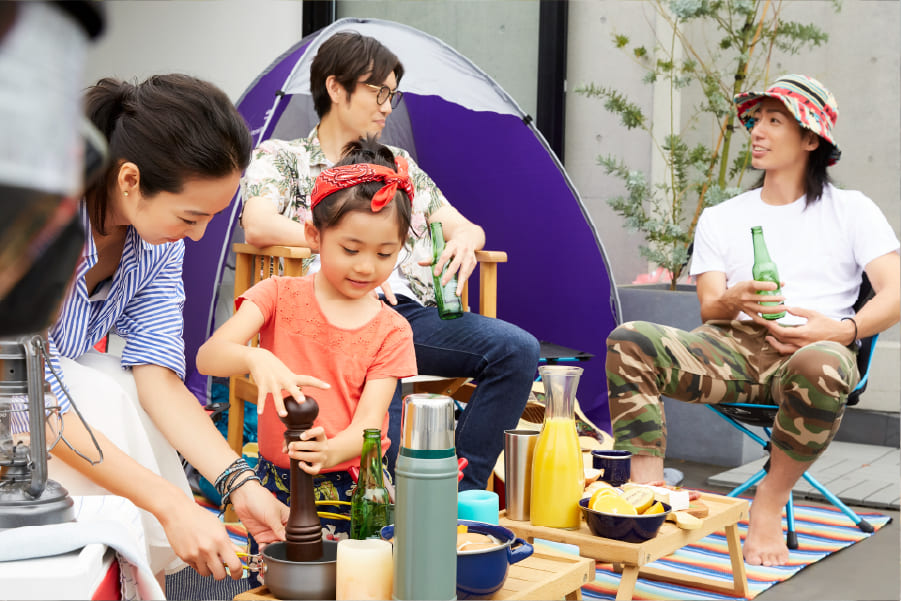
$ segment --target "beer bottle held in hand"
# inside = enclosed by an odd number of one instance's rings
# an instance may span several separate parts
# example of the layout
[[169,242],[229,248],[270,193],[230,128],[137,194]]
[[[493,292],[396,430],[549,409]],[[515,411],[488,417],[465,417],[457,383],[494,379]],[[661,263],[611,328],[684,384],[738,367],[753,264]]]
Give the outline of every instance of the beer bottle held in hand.
[[[758,291],[757,294],[764,295],[781,295],[781,283],[776,265],[770,258],[765,242],[761,225],[751,227],[754,255],[754,261],[752,269],[752,275],[755,281],[772,282],[778,287],[774,290]],[[760,315],[766,319],[773,320],[780,319],[786,315],[785,310],[778,313],[761,313]],[[760,304],[768,306],[774,306],[780,303],[774,302],[761,302]]]
[[380,444],[381,433],[379,429],[364,429],[360,468],[357,484],[351,498],[351,525],[350,538],[360,540],[370,538],[379,538],[381,528],[389,524],[389,507],[390,501],[387,489],[384,485]]
[[[446,285],[442,286],[441,282],[447,269],[448,263],[443,268],[440,276],[435,276],[433,270],[433,286],[439,314],[442,319],[453,319],[463,316],[462,299],[456,294],[458,282],[456,273]],[[436,264],[444,250],[445,244],[441,222],[430,223],[430,231],[433,253],[432,266]]]

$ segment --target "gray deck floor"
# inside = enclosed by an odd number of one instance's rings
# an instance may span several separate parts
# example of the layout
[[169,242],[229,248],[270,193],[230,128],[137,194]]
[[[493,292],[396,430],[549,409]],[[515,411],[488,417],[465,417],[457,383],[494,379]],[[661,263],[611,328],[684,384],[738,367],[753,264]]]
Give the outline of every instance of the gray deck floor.
[[[899,509],[901,498],[901,453],[898,448],[843,442],[833,442],[819,460],[814,463],[809,473],[845,503],[863,507]],[[706,480],[708,484],[731,489],[740,484],[763,467],[766,459],[761,459],[711,476]],[[823,500],[823,496],[803,478],[794,489],[796,499]]]

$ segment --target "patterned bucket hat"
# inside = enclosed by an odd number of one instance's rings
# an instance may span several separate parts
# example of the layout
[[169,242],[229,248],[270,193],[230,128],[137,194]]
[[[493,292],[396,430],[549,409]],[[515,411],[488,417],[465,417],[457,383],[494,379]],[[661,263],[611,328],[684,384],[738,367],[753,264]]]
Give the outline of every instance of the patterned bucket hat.
[[841,158],[841,151],[833,136],[833,129],[838,117],[838,108],[836,99],[819,81],[804,75],[786,75],[777,79],[763,92],[747,92],[736,95],[733,100],[736,105],[739,118],[750,132],[756,121],[755,112],[758,104],[766,97],[778,99],[787,107],[801,126],[817,134],[833,147],[827,165],[833,165]]

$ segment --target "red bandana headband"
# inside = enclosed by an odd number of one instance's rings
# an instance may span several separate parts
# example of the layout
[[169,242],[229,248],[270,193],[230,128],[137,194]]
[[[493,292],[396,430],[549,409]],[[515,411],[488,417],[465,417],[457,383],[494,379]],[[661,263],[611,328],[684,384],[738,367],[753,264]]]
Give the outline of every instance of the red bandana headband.
[[399,187],[407,193],[408,198],[412,202],[414,195],[413,185],[408,175],[408,162],[402,157],[396,157],[395,161],[397,172],[390,168],[375,164],[363,163],[334,167],[323,170],[316,179],[311,195],[311,210],[326,197],[334,192],[366,182],[381,181],[386,183],[373,197],[371,203],[372,212],[378,212],[388,204],[394,197],[395,193]]

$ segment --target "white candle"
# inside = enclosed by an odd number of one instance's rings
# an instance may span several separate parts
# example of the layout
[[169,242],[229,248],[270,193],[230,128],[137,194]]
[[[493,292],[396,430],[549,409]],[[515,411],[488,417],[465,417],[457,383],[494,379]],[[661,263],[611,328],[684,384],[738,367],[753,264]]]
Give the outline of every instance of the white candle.
[[389,542],[378,539],[355,540],[348,539],[339,541],[337,546],[336,567],[336,600],[391,600],[393,591],[393,569],[392,546]]

